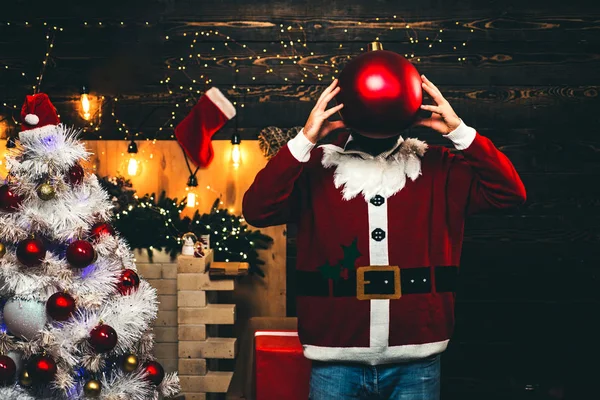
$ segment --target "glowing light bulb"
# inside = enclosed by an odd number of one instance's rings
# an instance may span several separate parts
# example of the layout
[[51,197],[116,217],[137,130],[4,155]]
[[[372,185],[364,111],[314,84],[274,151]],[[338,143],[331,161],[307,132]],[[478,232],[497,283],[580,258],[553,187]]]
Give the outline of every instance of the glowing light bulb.
[[186,198],[186,207],[190,208],[194,208],[198,205],[197,200],[198,196],[196,192],[195,193],[195,188],[197,188],[198,184],[197,180],[195,175],[190,175],[190,176],[187,183],[186,190],[187,191]]
[[194,208],[196,205],[196,195],[195,193],[190,191],[189,193],[188,191],[187,198],[186,207],[190,208]]
[[139,166],[139,162],[132,156],[129,160],[127,166],[127,171],[129,176],[136,176],[138,173]]
[[233,166],[236,168],[238,168],[240,164],[241,158],[241,153],[240,144],[233,144],[232,146],[232,150],[231,155]]
[[91,117],[90,110],[91,106],[89,96],[89,91],[87,87],[83,86],[80,93],[81,93],[80,101],[81,105],[81,109],[83,114],[82,116],[85,120],[89,120]]
[[81,103],[83,112],[83,116],[85,120],[89,120],[91,115],[90,114],[90,104],[88,96],[89,95],[85,93],[81,95]]
[[231,141],[232,146],[231,155],[232,165],[233,163],[234,168],[238,168],[240,166],[241,158],[241,150],[240,146],[241,142],[241,139],[237,131],[233,134]]

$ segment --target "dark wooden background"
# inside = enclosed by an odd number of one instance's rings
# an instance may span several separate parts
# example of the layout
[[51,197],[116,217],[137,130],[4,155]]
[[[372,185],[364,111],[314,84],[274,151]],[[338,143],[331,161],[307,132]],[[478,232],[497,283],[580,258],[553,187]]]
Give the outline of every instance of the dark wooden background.
[[[41,90],[50,93],[64,120],[77,123],[73,107],[82,84],[107,97],[101,129],[87,137],[121,138],[125,136],[110,116],[111,110],[141,139],[170,139],[169,123],[178,123],[196,97],[196,93],[216,84],[239,105],[237,123],[244,139],[252,139],[268,124],[285,128],[302,125],[319,93],[335,73],[330,63],[341,63],[378,36],[386,49],[413,54],[416,67],[438,85],[462,118],[496,143],[511,158],[527,187],[528,203],[519,209],[474,216],[468,221],[462,260],[462,287],[458,294],[456,335],[444,359],[444,399],[600,398],[593,382],[598,372],[600,301],[600,195],[600,97],[600,2],[567,0],[429,0],[407,1],[354,0],[305,1],[235,0],[210,1],[160,0],[49,2],[16,0],[4,5],[0,22],[0,103],[21,105],[41,67],[46,44],[44,37],[47,27],[60,26]],[[442,143],[439,137],[423,130],[409,133],[433,143]],[[281,40],[304,41],[293,53],[281,45]],[[276,54],[295,54],[299,64],[281,63]],[[214,138],[228,140],[235,127],[233,121]],[[291,228],[288,264],[294,266],[294,240]],[[305,79],[302,67],[317,71],[325,75],[321,81],[312,73]],[[214,32],[199,37],[191,49],[196,32]],[[173,94],[159,81],[168,79]],[[201,84],[200,74],[213,81]],[[187,77],[178,69],[185,65]]]

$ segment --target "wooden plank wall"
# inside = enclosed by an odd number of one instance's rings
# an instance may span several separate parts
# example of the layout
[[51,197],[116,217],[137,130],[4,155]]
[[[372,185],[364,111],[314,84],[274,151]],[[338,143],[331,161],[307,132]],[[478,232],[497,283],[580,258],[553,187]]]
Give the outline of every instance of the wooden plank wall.
[[[65,28],[57,36],[52,60],[41,87],[52,94],[64,119],[79,123],[74,102],[81,84],[89,84],[94,93],[108,97],[101,128],[88,136],[118,139],[125,137],[109,116],[112,108],[138,138],[170,138],[168,117],[175,115],[175,123],[187,113],[186,100],[214,84],[239,104],[237,123],[244,139],[251,139],[267,124],[286,128],[302,125],[314,102],[338,64],[378,36],[387,49],[415,55],[415,66],[437,83],[463,119],[493,140],[513,161],[528,188],[528,203],[519,209],[480,215],[468,220],[462,261],[463,277],[457,305],[457,329],[454,341],[445,358],[445,393],[448,398],[516,398],[528,384],[541,384],[540,392],[547,393],[545,382],[560,381],[582,392],[589,386],[577,365],[597,355],[600,245],[599,186],[600,171],[599,132],[600,2],[543,0],[427,0],[408,2],[373,0],[241,1],[148,0],[81,2],[54,1],[50,3],[13,1],[1,19],[14,22],[9,26],[0,22],[0,103],[20,104],[32,81],[19,75],[37,76],[45,47],[39,22],[47,20]],[[433,143],[442,143],[437,135],[418,130],[409,133]],[[232,122],[214,138],[228,140],[235,126]],[[293,266],[294,241],[290,236],[288,263]],[[276,54],[301,56],[283,63]],[[219,31],[192,42],[195,33]],[[325,74],[321,82],[315,72],[303,77],[305,68]],[[170,77],[171,96],[160,81]],[[292,53],[289,39],[301,43]],[[411,43],[409,36],[418,35],[419,43]],[[192,52],[194,63],[183,60]],[[118,105],[109,99],[119,95]],[[25,15],[32,26],[24,26]]]

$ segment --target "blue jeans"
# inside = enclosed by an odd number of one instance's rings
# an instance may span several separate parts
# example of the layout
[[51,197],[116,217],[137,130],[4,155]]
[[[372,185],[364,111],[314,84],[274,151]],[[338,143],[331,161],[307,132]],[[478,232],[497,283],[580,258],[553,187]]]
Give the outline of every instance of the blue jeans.
[[423,360],[407,363],[371,366],[358,364],[348,364],[313,362],[310,380],[309,400],[342,400],[349,399],[372,400],[439,400],[440,396],[440,354]]

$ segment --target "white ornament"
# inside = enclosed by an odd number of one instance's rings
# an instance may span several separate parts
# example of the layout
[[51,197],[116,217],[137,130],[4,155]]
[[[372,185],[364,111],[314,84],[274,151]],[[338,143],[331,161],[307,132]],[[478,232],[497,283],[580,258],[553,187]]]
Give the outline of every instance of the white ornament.
[[7,301],[4,307],[3,312],[4,321],[9,332],[14,335],[28,340],[32,340],[36,338],[45,325],[47,320],[45,303],[33,300],[12,299]]
[[195,244],[198,240],[196,235],[192,232],[188,232],[182,236],[182,240],[183,244],[182,249],[182,255],[190,256],[194,256],[195,248]]
[[39,122],[39,118],[37,115],[33,114],[27,114],[24,119],[27,124],[32,126],[36,126]]

